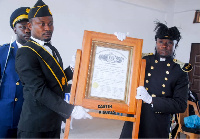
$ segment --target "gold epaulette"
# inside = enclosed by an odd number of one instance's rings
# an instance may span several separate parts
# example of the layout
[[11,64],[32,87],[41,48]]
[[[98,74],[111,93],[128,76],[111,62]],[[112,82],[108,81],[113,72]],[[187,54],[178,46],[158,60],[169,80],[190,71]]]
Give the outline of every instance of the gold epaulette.
[[176,59],[173,59],[174,62],[180,65],[181,69],[185,72],[190,72],[192,69],[192,65],[189,63],[184,63]]
[[146,56],[153,55],[153,53],[142,53],[142,58]]

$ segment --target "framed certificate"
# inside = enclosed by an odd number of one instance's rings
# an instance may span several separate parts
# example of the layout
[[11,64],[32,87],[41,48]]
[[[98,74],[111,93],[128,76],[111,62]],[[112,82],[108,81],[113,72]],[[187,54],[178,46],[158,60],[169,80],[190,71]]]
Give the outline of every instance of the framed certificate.
[[135,97],[136,93],[136,89],[139,85],[140,79],[141,64],[142,50],[142,46],[143,40],[141,39],[132,38],[128,37],[123,41],[118,40],[116,36],[112,34],[107,34],[98,32],[88,31],[84,32],[82,52],[80,61],[80,65],[78,73],[75,102],[75,105],[80,105],[86,108],[98,110],[104,108],[104,110],[111,110],[116,112],[129,113],[134,114],[136,110],[136,102]]
[[89,73],[87,81],[86,90],[86,98],[90,98],[103,100],[112,101],[116,102],[127,103],[127,97],[129,89],[130,79],[130,75],[132,51],[133,51],[132,47],[116,44],[98,41],[92,41],[92,48],[90,61],[89,66]]

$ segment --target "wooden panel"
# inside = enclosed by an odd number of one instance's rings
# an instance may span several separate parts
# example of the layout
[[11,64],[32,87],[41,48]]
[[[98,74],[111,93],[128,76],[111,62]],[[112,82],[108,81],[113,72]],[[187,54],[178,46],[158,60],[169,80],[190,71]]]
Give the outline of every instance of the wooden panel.
[[200,79],[193,79],[193,84],[191,85],[191,89],[192,88],[194,92],[198,92],[200,89]]
[[193,69],[194,68],[193,76],[195,76],[199,77],[200,75],[200,65],[194,65]]
[[196,93],[198,97],[199,100],[200,98],[200,43],[192,43],[190,57],[190,62],[193,68],[191,72],[189,72],[190,90],[191,90],[191,91]]
[[[81,50],[79,49],[78,48],[76,54],[76,58],[75,67],[73,73],[73,81],[71,89],[70,101],[69,102],[70,104],[74,104],[75,94],[77,86],[78,75],[79,71],[81,56]],[[68,139],[68,137],[70,129],[70,125],[71,117],[67,119],[66,122],[64,136],[65,139]]]

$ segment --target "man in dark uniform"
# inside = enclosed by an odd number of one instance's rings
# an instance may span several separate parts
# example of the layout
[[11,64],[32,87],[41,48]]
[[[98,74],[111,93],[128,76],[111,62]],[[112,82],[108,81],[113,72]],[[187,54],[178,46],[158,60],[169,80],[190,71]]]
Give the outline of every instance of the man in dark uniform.
[[21,111],[23,102],[23,90],[22,85],[17,74],[15,70],[15,58],[17,50],[20,47],[30,38],[30,31],[27,26],[28,18],[28,13],[30,9],[29,7],[21,7],[17,9],[11,14],[10,21],[10,25],[16,35],[16,41],[15,41],[11,44],[4,44],[4,45],[0,47],[0,108],[1,112],[0,117],[0,138],[16,138],[17,136],[17,126],[18,124]]
[[[166,25],[157,21],[155,30],[156,32],[155,38],[156,42],[155,54],[147,54],[142,58],[147,60],[146,61],[145,81],[144,86],[137,87],[137,92],[136,99],[142,99],[143,101],[141,114],[141,118],[139,132],[139,138],[169,138],[170,128],[170,114],[179,113],[184,112],[187,106],[188,86],[188,77],[187,72],[191,71],[191,65],[182,63],[174,58],[176,48],[181,37],[179,30],[175,27],[168,28]],[[125,122],[120,138],[132,138],[132,134],[133,122]]]
[[18,138],[60,138],[61,124],[62,120],[66,120],[71,115],[74,119],[88,118],[92,118],[86,111],[83,107],[79,106],[75,106],[67,103],[64,99],[64,95],[68,86],[67,83],[68,80],[72,79],[72,72],[70,68],[63,70],[63,65],[61,57],[56,48],[51,45],[51,39],[54,28],[53,23],[53,18],[49,8],[42,0],[38,0],[38,1],[30,11],[28,15],[29,21],[28,27],[30,28],[31,32],[31,36],[30,40],[26,43],[17,51],[16,60],[16,70],[24,87],[24,101],[18,127]]

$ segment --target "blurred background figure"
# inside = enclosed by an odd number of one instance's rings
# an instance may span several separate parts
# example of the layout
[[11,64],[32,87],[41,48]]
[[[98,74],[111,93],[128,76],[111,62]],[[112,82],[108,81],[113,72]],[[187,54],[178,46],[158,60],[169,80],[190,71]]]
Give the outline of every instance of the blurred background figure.
[[19,49],[30,37],[30,31],[27,26],[28,18],[28,13],[30,9],[29,7],[20,7],[14,11],[10,17],[10,25],[16,35],[16,40],[11,44],[5,44],[0,47],[0,83],[1,81],[0,90],[0,108],[1,112],[0,117],[0,138],[16,138],[17,136],[17,127],[19,120],[23,102],[24,101],[23,96],[23,90],[21,82],[15,70],[15,58],[18,47]]

